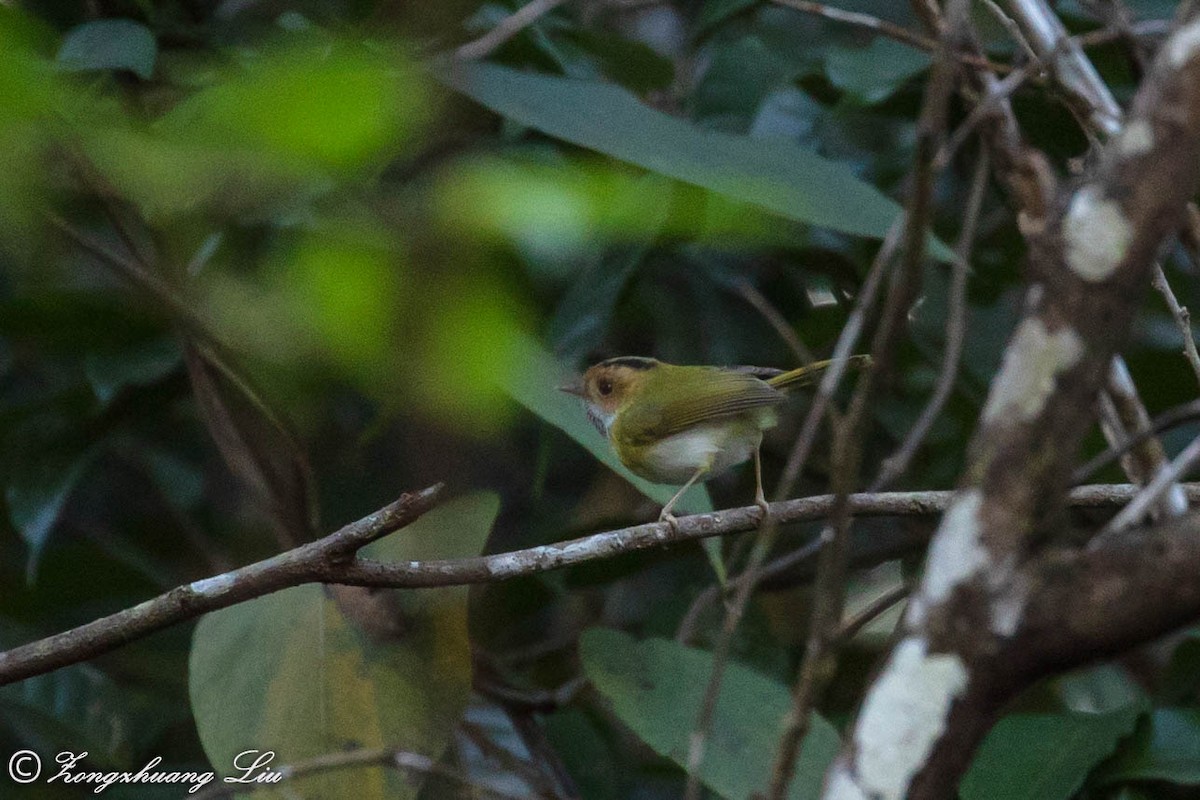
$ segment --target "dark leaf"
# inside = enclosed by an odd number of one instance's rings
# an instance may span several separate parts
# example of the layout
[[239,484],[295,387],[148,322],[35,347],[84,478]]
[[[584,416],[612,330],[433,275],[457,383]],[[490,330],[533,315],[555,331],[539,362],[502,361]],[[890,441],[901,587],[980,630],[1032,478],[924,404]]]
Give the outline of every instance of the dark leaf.
[[[594,686],[612,703],[614,713],[654,750],[683,767],[686,763],[689,743],[712,667],[712,654],[662,639],[639,641],[619,631],[595,628],[587,631],[581,641],[581,654],[586,674]],[[729,800],[742,800],[765,788],[777,746],[782,718],[792,707],[789,688],[735,663],[728,664],[700,775],[705,785]],[[825,772],[840,748],[840,738],[832,725],[819,715],[813,714],[788,795],[793,800],[819,797]]]
[[104,19],[86,22],[74,28],[66,34],[57,57],[59,63],[69,70],[80,71],[119,69],[131,71],[144,80],[149,80],[153,75],[157,54],[157,44],[154,34],[142,24],[129,19]]

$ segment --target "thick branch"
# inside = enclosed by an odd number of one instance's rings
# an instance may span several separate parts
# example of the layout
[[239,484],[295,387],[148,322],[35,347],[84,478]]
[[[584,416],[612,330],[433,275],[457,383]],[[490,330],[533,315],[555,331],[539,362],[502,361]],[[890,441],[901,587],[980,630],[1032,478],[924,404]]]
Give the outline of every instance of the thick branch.
[[[1007,347],[1002,366],[991,387],[961,491],[947,511],[932,542],[922,583],[909,605],[902,636],[866,696],[849,745],[831,773],[825,796],[833,798],[949,797],[999,706],[1021,686],[1007,680],[1015,658],[1032,665],[1062,657],[1033,651],[1015,638],[1040,599],[1039,551],[1060,525],[1071,465],[1092,419],[1091,411],[1151,277],[1159,249],[1177,229],[1200,174],[1200,22],[1190,20],[1165,43],[1158,61],[1135,98],[1125,130],[1102,152],[1097,168],[1079,187],[1050,201],[1045,220],[1028,220],[1030,286],[1024,316]],[[1152,569],[1137,572],[1151,592],[1165,577]]]

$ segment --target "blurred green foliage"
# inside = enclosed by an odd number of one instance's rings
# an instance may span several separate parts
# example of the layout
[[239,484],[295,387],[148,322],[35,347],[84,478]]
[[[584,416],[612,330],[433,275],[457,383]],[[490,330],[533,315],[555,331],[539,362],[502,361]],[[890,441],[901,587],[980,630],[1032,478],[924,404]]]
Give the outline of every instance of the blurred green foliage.
[[[672,489],[648,484],[625,471],[558,383],[596,358],[635,353],[680,362],[792,367],[797,357],[763,313],[763,303],[819,357],[828,354],[903,198],[929,56],[859,29],[752,0],[563,4],[475,64],[453,61],[453,47],[494,27],[517,2],[30,0],[0,6],[0,648],[36,639],[264,556],[365,515],[406,490],[445,480],[453,502],[377,547],[383,560],[463,556],[532,546],[651,518]],[[738,539],[635,555],[471,590],[362,595],[306,586],[247,603],[133,643],[97,660],[0,689],[0,751],[87,749],[96,767],[136,769],[156,755],[172,768],[228,770],[235,749],[261,735],[299,759],[356,746],[391,746],[425,755],[451,773],[522,796],[666,799],[682,795],[681,761],[721,604],[695,615],[687,646],[671,642],[694,600],[746,552]],[[1136,673],[1117,664],[1039,686],[993,733],[962,791],[963,797],[1171,797],[1200,782],[1199,653],[1194,636],[1163,644]],[[805,638],[811,573],[802,565],[756,597],[737,636],[705,782],[714,796],[740,799],[763,781],[775,724]],[[1002,192],[989,189],[973,246],[963,370],[904,487],[951,487],[1017,310],[1022,240]],[[869,428],[865,464],[877,465],[910,430],[937,380],[948,310],[949,267],[934,259]],[[1126,356],[1152,412],[1196,396],[1173,322],[1156,296],[1144,308]],[[819,716],[793,797],[815,796],[815,763],[827,761],[887,638],[870,627],[851,643]],[[889,566],[855,576],[850,601],[857,608],[894,584],[919,554],[917,523],[868,519],[856,533]],[[1026,133],[1065,172],[1088,142],[1056,97],[1033,85],[1013,96]],[[453,779],[352,770],[323,785],[329,796],[470,797]],[[956,239],[978,148],[969,142],[936,183],[935,256]],[[749,469],[692,490],[682,505],[692,510],[745,504],[753,494]],[[804,407],[798,403],[765,445],[768,485],[778,476]],[[1135,85],[1119,43],[1088,51],[1120,97]],[[907,3],[845,0],[838,5],[918,30]],[[1006,32],[981,8],[976,18],[993,59],[1013,57]],[[75,797],[87,792],[52,786],[16,787],[0,774],[0,797]],[[827,491],[827,458],[819,447],[796,492]],[[1168,274],[1184,302],[1196,296],[1197,276],[1168,256]],[[1088,4],[1060,3],[1072,30],[1095,29]],[[1129,3],[1137,20],[1167,17],[1173,3]],[[812,524],[786,530],[781,553],[811,540]],[[1196,433],[1185,427],[1165,437],[1172,450]],[[150,797],[115,786],[105,796]],[[394,626],[380,642],[379,613]]]

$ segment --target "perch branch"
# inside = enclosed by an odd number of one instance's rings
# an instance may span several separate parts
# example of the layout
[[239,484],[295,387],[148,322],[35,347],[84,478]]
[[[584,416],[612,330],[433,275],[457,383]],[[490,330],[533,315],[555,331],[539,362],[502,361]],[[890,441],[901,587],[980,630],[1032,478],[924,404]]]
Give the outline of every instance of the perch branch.
[[[75,628],[0,653],[0,686],[107,653],[122,645],[202,614],[291,586],[319,582],[394,588],[420,588],[496,582],[613,557],[629,552],[753,530],[761,513],[756,505],[678,518],[678,532],[665,523],[644,524],[506,553],[458,559],[400,563],[385,563],[352,558],[357,549],[414,521],[437,501],[440,485],[402,496],[394,503],[326,537],[254,564],[178,587],[138,605]],[[948,490],[851,495],[848,502],[855,516],[927,516],[942,513],[953,495]],[[1077,487],[1071,494],[1071,505],[1080,508],[1116,508],[1135,496],[1140,487],[1119,484]],[[824,518],[833,506],[833,495],[821,495],[772,504],[772,515],[783,524]],[[1200,501],[1200,484],[1188,485],[1189,497]]]

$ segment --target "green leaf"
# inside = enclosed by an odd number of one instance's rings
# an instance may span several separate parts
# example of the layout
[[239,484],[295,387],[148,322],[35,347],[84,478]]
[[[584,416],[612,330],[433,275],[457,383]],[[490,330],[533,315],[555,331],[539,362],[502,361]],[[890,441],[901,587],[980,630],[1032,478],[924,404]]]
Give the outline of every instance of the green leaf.
[[1138,703],[1100,714],[1067,713],[1059,714],[1013,714],[1001,720],[984,741],[960,787],[963,800],[1064,800],[1073,796],[1083,784],[1089,773],[1114,751],[1119,741],[1132,731],[1145,706]]
[[829,81],[864,104],[873,104],[888,98],[907,81],[930,65],[930,58],[928,54],[890,39],[879,37],[874,39],[865,47],[847,47],[831,46],[826,52],[826,69]]
[[[455,63],[438,68],[440,80],[501,115],[550,135],[656,172],[769,210],[784,217],[854,235],[883,239],[900,210],[898,205],[873,187],[857,178],[850,169],[790,143],[707,131],[643,105],[631,94],[616,86],[521,72],[488,63]],[[949,249],[935,242],[936,257],[948,258]]]
[[67,33],[57,56],[58,62],[69,71],[84,71],[118,69],[131,71],[144,80],[149,80],[153,75],[157,54],[157,44],[154,34],[142,24],[128,19],[105,19],[87,22],[77,26]]
[[12,732],[18,740],[46,750],[70,749],[75,752],[87,751],[96,764],[108,767],[127,767],[173,723],[185,714],[164,709],[163,701],[118,685],[96,668],[86,664],[69,666],[44,675],[36,676],[0,688],[0,725]]
[[[609,443],[589,422],[579,400],[556,388],[569,380],[569,374],[537,341],[523,334],[514,334],[512,342],[512,363],[520,366],[503,380],[503,389],[518,403],[561,430],[594,455],[604,464],[627,480],[648,497],[660,503],[666,503],[675,492],[674,488],[651,483],[633,474],[618,459]],[[680,500],[679,507],[692,512],[708,512],[714,508],[704,486],[693,486]]]
[[710,29],[719,25],[734,16],[756,5],[759,0],[704,0],[695,25],[695,35],[699,37],[707,33]]
[[169,336],[142,341],[121,351],[99,350],[90,352],[85,356],[84,365],[85,373],[97,398],[101,403],[106,404],[124,387],[146,385],[164,377],[181,364],[181,351],[177,341]]
[[[328,592],[321,585],[303,585],[206,615],[196,628],[190,661],[190,697],[202,744],[215,770],[229,775],[236,754],[249,749],[276,751],[275,767],[351,748],[396,747],[439,759],[468,701],[471,689],[466,587],[399,592],[372,592],[347,586]],[[363,550],[366,557],[402,561],[472,556],[480,553],[499,507],[496,495],[479,492],[442,505],[413,524]],[[378,767],[323,776],[288,785],[305,797],[395,798],[416,796],[420,783]]]
[[92,449],[79,450],[69,446],[50,448],[20,463],[5,489],[5,497],[9,510],[10,520],[30,549],[27,572],[31,578],[36,572],[38,563],[66,503],[96,453]]
[[1176,646],[1166,667],[1163,671],[1155,695],[1157,701],[1164,705],[1180,705],[1194,703],[1200,695],[1200,628],[1187,631]]
[[[649,746],[682,767],[686,764],[689,738],[697,718],[712,666],[712,654],[663,639],[638,641],[619,631],[591,628],[581,639],[581,656],[587,677],[612,705],[614,713]],[[700,776],[706,786],[729,800],[744,800],[765,786],[777,748],[782,718],[793,705],[788,688],[744,666],[728,664]],[[840,749],[840,739],[833,725],[815,713],[798,759],[788,798],[818,798],[826,769]]]
[[1200,708],[1157,708],[1138,729],[1133,739],[1113,761],[1108,764],[1096,778],[1104,784],[1140,780],[1156,780],[1191,786],[1200,784]]

